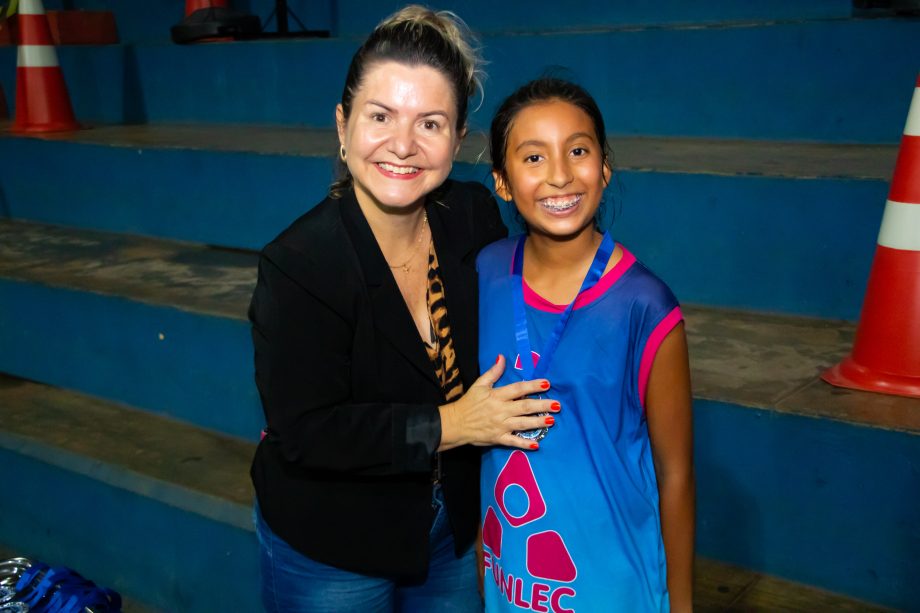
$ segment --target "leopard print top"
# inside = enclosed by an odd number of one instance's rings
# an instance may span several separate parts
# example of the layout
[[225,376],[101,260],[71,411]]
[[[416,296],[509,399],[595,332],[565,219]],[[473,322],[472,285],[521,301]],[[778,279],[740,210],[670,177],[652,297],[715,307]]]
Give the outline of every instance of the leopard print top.
[[433,365],[446,401],[452,401],[460,397],[464,391],[452,339],[449,319],[446,304],[444,287],[440,277],[439,265],[433,242],[429,248],[426,298],[432,330],[433,342],[425,344],[428,355]]

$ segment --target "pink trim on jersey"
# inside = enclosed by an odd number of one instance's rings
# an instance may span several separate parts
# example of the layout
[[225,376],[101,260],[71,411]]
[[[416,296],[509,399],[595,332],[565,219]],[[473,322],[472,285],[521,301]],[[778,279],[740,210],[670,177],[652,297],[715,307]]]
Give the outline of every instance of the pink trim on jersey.
[[645,395],[652,364],[660,346],[666,337],[683,318],[679,305],[663,318],[651,333],[645,347],[640,364],[639,379],[639,391],[640,403],[643,408],[645,407]]
[[[577,297],[574,308],[579,309],[589,304],[601,296],[634,264],[637,258],[621,245],[622,255],[620,259],[594,286]],[[554,304],[538,294],[524,281],[523,286],[524,301],[527,305],[540,310],[556,313],[562,313],[567,306]],[[512,271],[514,264],[512,255]]]

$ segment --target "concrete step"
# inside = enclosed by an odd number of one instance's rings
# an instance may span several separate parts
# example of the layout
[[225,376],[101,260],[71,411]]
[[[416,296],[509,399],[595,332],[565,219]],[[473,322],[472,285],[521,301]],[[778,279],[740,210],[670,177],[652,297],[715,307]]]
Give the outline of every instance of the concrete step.
[[[854,320],[859,312],[897,150],[897,146],[610,136],[618,171],[608,194],[608,216],[617,238],[631,247],[688,302]],[[333,174],[332,157],[337,141],[332,131],[260,126],[102,126],[76,133],[35,138],[0,137],[0,212],[7,217],[118,232],[134,233],[256,250],[324,196]],[[487,164],[485,137],[479,132],[468,137],[452,175],[492,183]],[[516,215],[506,206],[505,218],[510,227],[519,227]]]
[[696,306],[684,306],[690,351],[694,398],[700,402],[711,402],[834,421],[920,435],[920,400],[888,395],[857,392],[833,387],[820,380],[820,374],[848,354],[853,344],[855,325],[849,322],[785,316]]
[[161,611],[259,611],[257,547],[252,527],[252,492],[247,473],[254,445],[185,424],[78,394],[4,376],[0,380],[0,456],[7,475],[13,475],[0,502],[0,543],[26,556],[67,565],[137,601]]
[[[0,221],[0,339],[12,350],[0,353],[0,371],[80,390],[251,439],[261,428],[261,412],[252,381],[251,349],[246,311],[256,276],[254,253],[216,249],[193,244],[11,221]],[[690,310],[694,347],[712,348],[694,363],[696,387],[701,398],[749,406],[804,411],[837,410],[843,400],[820,384],[807,388],[820,367],[831,365],[849,350],[854,325],[846,322],[754,314],[708,308]],[[733,340],[733,349],[722,341],[727,333]],[[777,349],[776,339],[783,339],[783,349]],[[895,417],[909,419],[910,412]]]
[[[29,301],[59,294],[91,304],[118,304],[137,318],[158,313],[139,335],[89,333],[83,312],[73,323],[74,330],[86,328],[87,344],[102,355],[114,350],[113,367],[117,361],[115,347],[127,342],[140,342],[137,353],[157,347],[177,375],[184,367],[171,361],[181,356],[195,361],[196,351],[186,344],[193,340],[171,330],[166,318],[176,320],[175,325],[193,325],[185,320],[210,322],[216,331],[246,332],[245,312],[255,281],[256,254],[245,251],[232,251],[187,243],[14,221],[0,221],[0,278],[11,299],[4,302],[8,317],[27,318],[49,315],[28,305]],[[807,353],[798,361],[802,368],[816,362],[829,364],[846,352],[852,333],[852,323],[805,319],[801,327],[785,331],[782,326],[796,318],[742,313],[731,318],[739,332],[750,326],[776,325],[759,341],[767,350],[776,351],[769,343],[779,333],[790,339],[803,330],[818,329],[809,345],[835,337],[837,343],[823,345],[824,354]],[[787,384],[799,384],[805,369],[794,380],[786,370],[782,376],[764,380],[764,389],[787,390]],[[90,364],[58,384],[69,386],[77,381],[104,380],[108,377],[91,375],[92,368],[102,364]],[[36,343],[30,351],[26,344],[15,360],[10,356],[4,363],[22,368],[24,354],[40,358],[44,352]],[[713,313],[715,335],[726,320],[723,310],[707,308],[700,313]],[[248,360],[215,363],[214,368],[250,368]],[[6,333],[27,342],[30,336],[11,324]],[[757,406],[772,406],[782,399],[776,396]],[[68,344],[74,340],[66,335],[50,334]],[[59,300],[43,303],[42,310],[52,309]],[[20,372],[21,376],[50,381],[29,372]],[[151,381],[148,386],[162,389],[164,381]],[[139,399],[113,396],[135,405]],[[176,395],[186,396],[189,391],[180,385]],[[729,396],[728,401],[752,402],[748,399]],[[105,315],[113,317],[116,311],[106,306]],[[164,397],[147,388],[145,394],[155,397]],[[22,307],[11,297],[21,293]],[[725,364],[719,363],[714,372],[723,373]],[[53,318],[62,326],[70,318]],[[203,368],[186,364],[196,374]],[[233,349],[248,351],[247,343]],[[724,389],[724,380],[713,385]]]
[[[32,382],[0,376],[0,461],[16,478],[9,481],[0,503],[0,542],[21,554],[68,565],[159,611],[258,610],[256,551],[251,525],[252,493],[247,471],[254,444],[103,400]],[[908,608],[917,591],[909,578],[916,550],[893,545],[916,538],[916,505],[902,497],[912,484],[904,474],[917,457],[917,434],[843,424],[829,437],[825,421],[764,413],[740,406],[720,407],[697,400],[698,551],[695,596],[701,611],[883,611],[875,602]],[[752,469],[749,457],[768,450],[776,456],[759,458],[786,480],[778,489],[775,475]],[[859,596],[863,601],[780,579],[773,574]],[[887,465],[886,477],[870,473],[880,465]],[[747,551],[747,559],[737,560],[737,550]],[[876,582],[866,589],[867,572]],[[701,313],[691,312],[689,321],[699,320]],[[709,558],[730,559],[734,565]],[[784,476],[791,463],[796,470]]]
[[[916,525],[920,495],[920,400],[833,388],[818,378],[821,372],[850,352],[854,330],[851,323],[689,307],[686,312],[694,392],[699,554],[909,611],[920,594],[908,569],[920,563],[920,530]],[[837,610],[832,608],[799,608],[788,603],[779,609],[763,605],[748,610]]]
[[844,596],[746,569],[697,556],[695,567],[694,610],[708,613],[803,612],[829,611],[859,613],[882,613],[893,609]]
[[[848,19],[807,22],[759,22],[716,27],[653,27],[584,32],[497,34],[482,37],[490,76],[483,101],[472,118],[474,128],[486,128],[497,105],[513,88],[553,67],[555,72],[582,82],[597,99],[611,131],[619,134],[883,143],[896,143],[900,138],[917,74],[914,59],[920,51],[920,21],[893,19]],[[88,123],[147,123],[178,122],[298,124],[315,127],[333,127],[333,108],[339,100],[347,67],[359,41],[347,38],[179,46],[167,43],[60,48],[59,55],[77,116]],[[0,49],[0,82],[8,92],[14,91],[14,48]],[[584,58],[606,58],[601,65]]]
[[256,278],[256,257],[252,253],[214,250],[196,245],[2,221],[0,229],[0,340],[0,371],[83,391],[253,440],[264,425],[253,380],[251,347],[246,309]]
[[[186,243],[5,220],[0,222],[0,278],[8,289],[3,330],[9,335],[18,335],[17,327],[9,323],[12,316],[48,316],[45,312],[30,308],[16,309],[15,292],[42,292],[61,299],[43,304],[45,310],[58,301],[83,296],[105,303],[113,301],[138,308],[137,314],[167,310],[201,320],[214,319],[236,322],[246,329],[246,310],[256,277],[256,253],[219,249]],[[767,408],[788,406],[797,412],[796,394],[802,394],[804,384],[813,379],[821,366],[830,365],[844,355],[852,343],[854,324],[843,321],[791,317],[686,305],[690,326],[692,346],[703,352],[694,362],[695,389],[701,398]],[[168,346],[173,336],[165,326],[161,338],[154,333],[154,340]],[[731,347],[723,344],[726,333],[734,339]],[[30,352],[35,355],[50,347],[37,347]],[[30,373],[22,373],[26,377],[45,380]],[[860,420],[854,414],[847,419]]]

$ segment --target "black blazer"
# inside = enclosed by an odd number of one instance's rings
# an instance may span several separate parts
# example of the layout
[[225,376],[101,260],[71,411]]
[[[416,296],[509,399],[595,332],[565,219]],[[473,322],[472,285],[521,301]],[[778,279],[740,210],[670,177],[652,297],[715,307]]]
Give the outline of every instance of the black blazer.
[[[258,446],[251,472],[262,515],[273,531],[293,547],[317,561],[360,573],[419,581],[427,572],[432,462],[441,437],[438,405],[445,401],[422,342],[393,277],[352,191],[338,200],[327,199],[299,219],[261,251],[258,282],[250,307],[257,382],[269,432]],[[452,335],[465,388],[478,377],[478,314],[475,258],[482,247],[506,235],[495,201],[481,184],[448,181],[428,198],[426,210],[444,284]],[[444,495],[458,553],[474,541],[479,519],[479,451],[471,447],[461,447],[442,454]]]

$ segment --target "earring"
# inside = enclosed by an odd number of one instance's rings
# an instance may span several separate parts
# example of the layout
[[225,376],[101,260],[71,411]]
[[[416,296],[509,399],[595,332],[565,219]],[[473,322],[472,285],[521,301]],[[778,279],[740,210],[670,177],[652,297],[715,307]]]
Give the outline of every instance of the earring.
[[346,160],[346,151],[344,147],[345,146],[340,146],[339,152],[339,156],[342,161],[345,162]]

